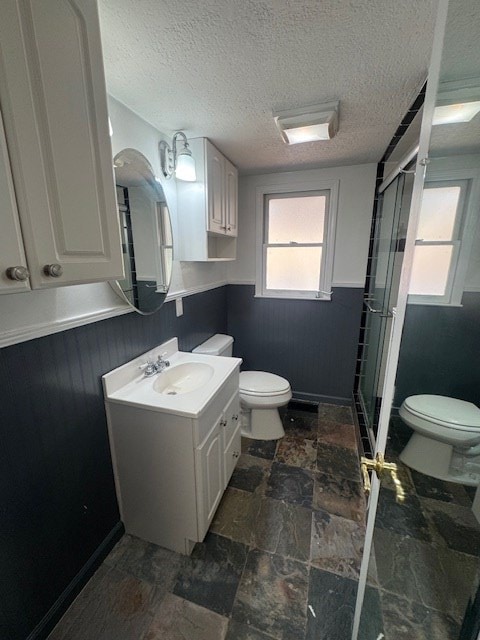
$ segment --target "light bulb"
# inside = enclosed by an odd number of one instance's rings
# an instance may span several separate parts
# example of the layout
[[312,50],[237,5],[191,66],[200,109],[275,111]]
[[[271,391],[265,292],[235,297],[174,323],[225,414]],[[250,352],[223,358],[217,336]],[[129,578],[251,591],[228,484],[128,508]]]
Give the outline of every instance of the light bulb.
[[188,150],[182,150],[177,156],[177,160],[176,164],[175,173],[176,178],[183,181],[187,181],[192,182],[196,181],[196,176],[195,161],[191,154]]

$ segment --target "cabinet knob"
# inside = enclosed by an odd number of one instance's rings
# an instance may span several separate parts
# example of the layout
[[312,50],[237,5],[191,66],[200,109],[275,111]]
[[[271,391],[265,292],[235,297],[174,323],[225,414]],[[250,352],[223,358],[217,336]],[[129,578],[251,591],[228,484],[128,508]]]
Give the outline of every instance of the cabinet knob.
[[236,415],[232,415],[232,420],[234,421],[238,421],[239,416],[237,415],[239,414],[234,414]]
[[63,268],[60,264],[54,263],[52,264],[48,264],[44,266],[43,271],[45,275],[52,277],[60,277],[63,273]]
[[16,281],[24,281],[28,279],[30,274],[27,268],[23,266],[14,266],[6,269],[6,275],[8,279]]
[[228,231],[231,231],[231,227],[229,225],[227,228]]
[[227,421],[224,419],[223,418],[220,422],[220,425],[224,427],[227,426]]

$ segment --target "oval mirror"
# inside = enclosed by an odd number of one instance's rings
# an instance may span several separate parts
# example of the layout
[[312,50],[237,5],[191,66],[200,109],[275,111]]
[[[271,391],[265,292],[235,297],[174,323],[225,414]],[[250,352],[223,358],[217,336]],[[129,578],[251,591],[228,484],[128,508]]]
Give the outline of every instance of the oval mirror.
[[121,296],[141,314],[149,314],[158,310],[164,302],[170,285],[173,255],[172,231],[169,211],[164,191],[149,162],[138,150],[127,148],[118,153],[114,159],[114,167],[119,217],[120,221],[125,272],[125,279],[116,282],[114,288]]

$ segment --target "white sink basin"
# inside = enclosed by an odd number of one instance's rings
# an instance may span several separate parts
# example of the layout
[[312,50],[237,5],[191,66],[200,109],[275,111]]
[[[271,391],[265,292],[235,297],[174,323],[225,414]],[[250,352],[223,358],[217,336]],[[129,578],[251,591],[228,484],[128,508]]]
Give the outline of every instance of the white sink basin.
[[[191,418],[198,418],[228,378],[233,374],[238,373],[241,359],[178,351],[178,338],[173,338],[168,341],[103,376],[104,393],[107,401]],[[147,361],[156,361],[159,355],[170,362],[170,367],[154,376],[146,377],[142,370]]]
[[158,393],[166,395],[176,395],[188,393],[196,390],[203,386],[213,377],[214,371],[213,367],[208,364],[200,362],[186,362],[172,367],[163,371],[156,379],[153,385],[153,389]]

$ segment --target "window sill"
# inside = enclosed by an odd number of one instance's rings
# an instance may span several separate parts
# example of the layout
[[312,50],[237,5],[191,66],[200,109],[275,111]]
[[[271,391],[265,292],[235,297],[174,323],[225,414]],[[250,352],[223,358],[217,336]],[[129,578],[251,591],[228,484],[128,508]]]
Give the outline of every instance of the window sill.
[[254,296],[256,298],[270,299],[293,300],[313,301],[320,302],[331,301],[332,295],[322,295],[321,297],[311,296],[289,295],[282,295],[278,294],[270,295],[255,293]]
[[424,300],[417,299],[413,299],[409,295],[407,303],[408,305],[425,306],[435,306],[446,307],[459,308],[464,307],[462,303],[451,302],[439,301],[432,301],[424,299]]

